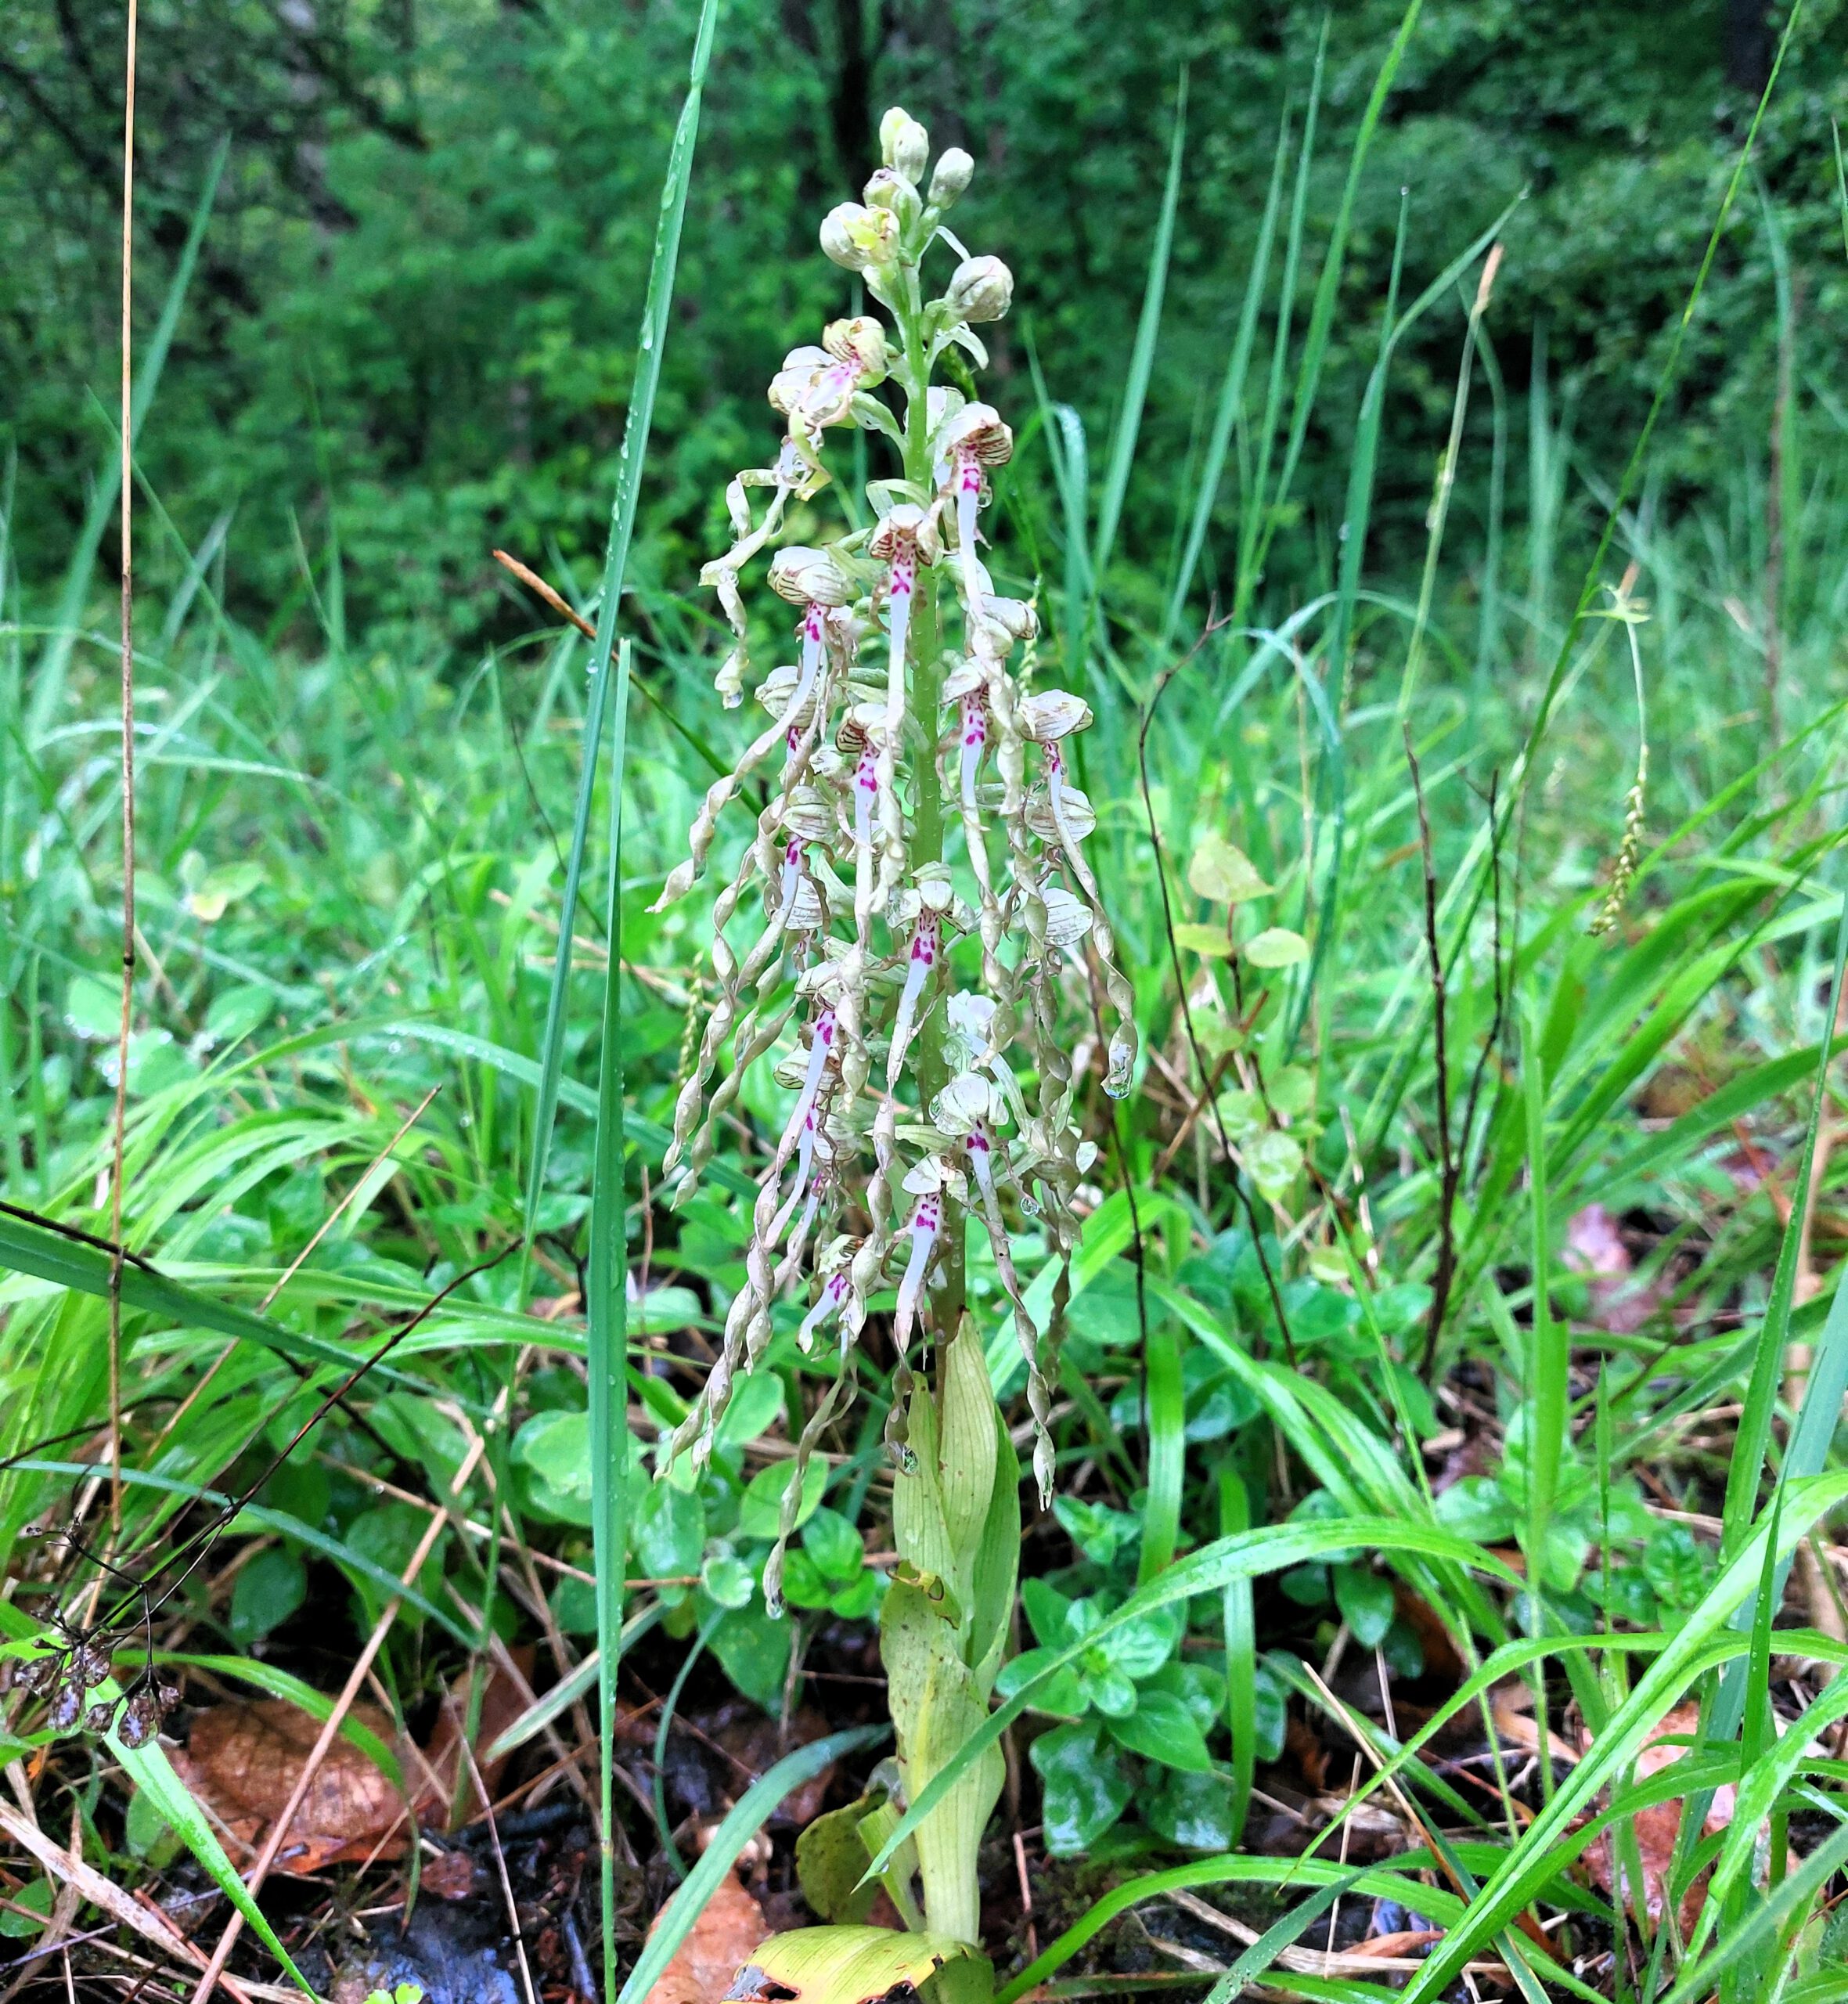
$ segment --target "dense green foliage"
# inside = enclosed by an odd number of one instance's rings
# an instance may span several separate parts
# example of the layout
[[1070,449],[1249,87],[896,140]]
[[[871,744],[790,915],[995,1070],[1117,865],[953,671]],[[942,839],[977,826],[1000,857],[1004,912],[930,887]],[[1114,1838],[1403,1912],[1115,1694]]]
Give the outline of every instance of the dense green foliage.
[[[792,1436],[832,1387],[778,1303],[765,1367],[740,1382],[709,1466],[651,1480],[644,1454],[703,1382],[743,1263],[750,1195],[788,1105],[768,1061],[745,1079],[705,1188],[679,1211],[659,1201],[714,896],[735,867],[747,816],[727,820],[704,885],[663,914],[649,910],[710,778],[737,754],[709,684],[719,647],[697,568],[722,546],[724,477],[766,456],[760,384],[847,288],[811,245],[812,214],[860,178],[866,115],[888,95],[991,155],[968,234],[1003,245],[1021,276],[997,395],[1019,449],[993,474],[996,578],[1038,592],[1040,685],[1080,689],[1097,713],[1073,758],[1143,1040],[1134,1090],[1102,1092],[1090,989],[1075,957],[1060,1001],[1097,1155],[1063,1309],[1058,1494],[1022,1540],[1018,1649],[952,1767],[1010,1729],[1022,1791],[1002,1812],[1037,1857],[1151,1874],[1110,1887],[1030,1963],[1024,1937],[987,1943],[1005,2002],[1068,1969],[1111,1912],[1185,1886],[1241,1887],[1282,1952],[1373,1900],[1446,1930],[1407,1993],[1450,1995],[1466,1963],[1499,1956],[1529,1998],[1839,1995],[1848,1297],[1835,1292],[1848,1152],[1828,1061],[1842,943],[1847,452],[1826,362],[1847,287],[1828,139],[1839,12],[1818,5],[1796,38],[1637,489],[1612,486],[1660,381],[1762,76],[1750,9],[1432,6],[1408,46],[1338,267],[1327,263],[1349,149],[1397,16],[1355,6],[1331,27],[1315,166],[1291,196],[1317,30],[1279,10],[867,9],[857,67],[838,41],[852,8],[738,8],[721,43],[619,621],[638,662],[625,760],[586,755],[586,652],[482,563],[492,542],[588,597],[636,358],[668,131],[691,24],[681,8],[166,11],[149,0],[149,319],[222,119],[245,120],[145,434],[139,615],[141,958],[128,1054],[122,1534],[115,1549],[171,1584],[161,1635],[210,1654],[212,1675],[286,1687],[280,1663],[326,1691],[380,1624],[379,1685],[402,1719],[486,1664],[494,1638],[532,1643],[542,1691],[512,1736],[630,1770],[631,1918],[658,1905],[687,1861],[660,1761],[708,1653],[724,1688],[772,1713],[870,1637],[890,1591],[894,1393],[883,1317],[856,1397],[809,1466],[786,1621],[762,1592]],[[107,356],[106,16],[20,9],[0,66],[19,145],[4,184],[17,282],[39,290],[4,334],[27,384],[0,570],[0,1654],[34,1648],[32,1617],[85,1599],[93,1561],[33,1529],[106,1508],[107,1252],[121,863],[110,636],[59,611],[85,473],[108,451],[79,388]],[[49,1790],[67,1783],[85,1820],[73,1843],[119,1877],[187,1804],[151,1750],[57,1735],[28,1692],[7,1700]],[[1285,99],[1281,232],[1299,214],[1304,262],[1283,315],[1273,279],[1216,506],[1203,448],[1242,302]],[[666,1692],[654,1748],[605,1738],[575,1708],[618,1652],[592,1530],[627,1516],[629,1670]],[[600,1454],[597,1234],[627,1246],[627,1445]],[[1144,424],[1137,341],[1186,59],[1179,218]],[[1000,1274],[978,1235],[967,1294],[1008,1422],[1025,1441],[1017,1357]],[[1671,1859],[1644,1820],[1677,1790],[1737,1789],[1737,1812]],[[710,1885],[798,1771],[780,1764],[727,1820],[688,1883]],[[1199,633],[1237,549],[1267,550],[1252,627]],[[1484,232],[1530,175],[1479,344],[1466,313],[1485,266]],[[1312,1967],[1298,1994],[1363,2004],[1378,1985],[1351,1968]],[[1429,309],[1405,330],[1381,388],[1381,330],[1453,260]],[[307,1451],[277,1465],[294,1433],[387,1341]],[[1268,1843],[1253,1795],[1281,1787],[1306,1806]],[[1665,1731],[1693,1742],[1679,1778],[1637,1761]],[[1458,484],[1431,508],[1433,464],[1454,421]],[[1041,1227],[1012,1220],[1049,1316]],[[1640,1840],[1666,1900],[1627,1903]],[[1277,473],[1301,391],[1305,456],[1292,485]],[[1318,379],[1309,305],[1325,269],[1329,343]],[[222,1534],[211,1562],[175,1580],[182,1541]],[[574,909],[568,833],[590,831]],[[1212,529],[1183,589],[1190,523]]]
[[[629,384],[657,182],[690,18],[685,5],[304,0],[151,0],[142,10],[142,306],[150,322],[220,137],[232,151],[144,463],[189,547],[232,510],[225,582],[232,603],[261,615],[300,604],[303,564],[340,549],[350,616],[469,641],[512,629],[491,545],[593,564]],[[647,518],[648,572],[679,577],[711,535],[722,481],[768,434],[761,362],[843,303],[840,277],[812,255],[820,198],[864,175],[877,106],[901,99],[982,162],[968,225],[1021,272],[1021,307],[996,351],[1003,381],[1041,353],[1050,391],[1101,431],[1116,407],[1183,69],[1191,136],[1144,467],[1121,551],[1127,565],[1164,551],[1174,527],[1173,468],[1196,449],[1239,305],[1280,118],[1299,140],[1322,23],[1316,9],[1197,0],[1155,10],[1113,0],[761,0],[730,9],[712,82],[706,171],[695,186]],[[1537,351],[1587,474],[1607,477],[1638,421],[1783,13],[1736,0],[1637,6],[1429,0],[1408,51],[1367,179],[1301,492],[1309,534],[1273,570],[1280,598],[1302,582],[1332,533],[1405,191],[1404,294],[1414,292],[1521,191],[1490,329],[1508,387],[1511,466],[1522,465],[1525,394]],[[0,369],[20,474],[15,545],[28,578],[56,573],[107,437],[95,402],[113,369],[120,9],[14,0],[0,57]],[[1797,379],[1820,378],[1848,333],[1828,130],[1848,109],[1841,0],[1811,0],[1758,155],[1792,272]],[[1739,448],[1762,461],[1774,386],[1778,321],[1773,226],[1756,198],[1735,214],[1695,334],[1663,474],[1681,502]],[[1383,450],[1380,509],[1389,570],[1415,553],[1447,403],[1461,305],[1431,315],[1400,354]],[[1354,0],[1331,11],[1297,315],[1306,313],[1356,120],[1400,9],[1392,0]],[[1490,413],[1475,416],[1465,497],[1482,507]]]

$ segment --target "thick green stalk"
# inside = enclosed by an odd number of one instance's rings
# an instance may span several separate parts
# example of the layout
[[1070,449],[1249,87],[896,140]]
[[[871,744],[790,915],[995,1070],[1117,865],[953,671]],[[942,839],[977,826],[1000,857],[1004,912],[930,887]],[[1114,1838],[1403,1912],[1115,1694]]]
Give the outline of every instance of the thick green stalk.
[[[907,708],[920,736],[910,856],[913,878],[923,866],[942,861],[944,831],[935,749],[942,703],[942,618],[935,568],[919,564],[910,633],[910,700]],[[916,270],[906,271],[903,296],[897,310],[910,383],[906,415],[904,467],[906,479],[924,496],[929,493],[932,479],[928,430],[928,355]],[[946,1192],[940,1258],[931,1292],[937,1330],[945,1342],[956,1328],[964,1306],[967,1220],[961,1209]],[[928,992],[917,1046],[919,1103],[924,1112],[948,1081],[949,1069],[944,1051],[944,1017]]]

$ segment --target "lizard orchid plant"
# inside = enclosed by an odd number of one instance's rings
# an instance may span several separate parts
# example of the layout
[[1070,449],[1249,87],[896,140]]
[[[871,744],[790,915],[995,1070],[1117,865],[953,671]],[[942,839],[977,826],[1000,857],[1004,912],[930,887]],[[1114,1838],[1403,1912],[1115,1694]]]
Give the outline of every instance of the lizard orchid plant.
[[[897,109],[881,123],[882,167],[821,224],[820,243],[888,316],[841,319],[787,355],[768,392],[786,431],[768,465],[739,473],[726,492],[733,544],[704,568],[733,636],[716,683],[728,707],[751,685],[768,719],[706,796],[659,905],[683,897],[713,860],[722,818],[754,779],[766,795],[750,841],[716,896],[711,951],[715,995],[679,1098],[668,1171],[676,1204],[694,1192],[751,1068],[768,1063],[790,1097],[752,1210],[745,1269],[704,1395],[659,1453],[704,1460],[737,1377],[763,1357],[778,1303],[798,1303],[800,1347],[833,1345],[838,1369],[802,1434],[781,1529],[794,1530],[807,1458],[852,1389],[854,1360],[876,1301],[893,1288],[895,1568],[881,1618],[898,1751],[880,1793],[846,1812],[868,1838],[937,1773],[985,1717],[1009,1625],[1018,1562],[1019,1472],[964,1296],[966,1227],[980,1221],[1026,1362],[1039,1491],[1051,1493],[1046,1335],[1030,1315],[1010,1240],[1010,1218],[1030,1218],[1048,1257],[1066,1260],[1077,1234],[1073,1196],[1095,1153],[1072,1119],[1075,1078],[1061,1026],[1096,980],[1108,1000],[1106,1090],[1124,1094],[1137,1054],[1131,1000],[1084,845],[1097,816],[1067,766],[1068,741],[1092,721],[1078,696],[1032,687],[1035,611],[997,590],[983,559],[982,514],[1014,438],[996,409],[932,378],[954,351],[964,382],[988,359],[978,328],[1009,310],[1014,280],[998,258],[970,254],[946,222],[973,171],[966,152],[946,150],[927,180],[928,135]],[[970,1945],[978,1932],[975,1849],[1002,1782],[999,1753],[971,1764],[885,1878],[899,1914],[932,1943]],[[765,567],[770,588],[794,611],[791,660],[755,670],[742,585],[747,571],[830,480],[829,447],[853,427],[883,440],[895,470],[867,483],[873,521],[816,545],[777,547]],[[810,1894],[830,1918],[854,1919],[866,1856],[842,1886]],[[780,1541],[764,1579],[772,1609],[780,1604]],[[938,1359],[934,1386],[910,1367],[932,1344]],[[926,262],[949,265],[942,290],[931,290]]]

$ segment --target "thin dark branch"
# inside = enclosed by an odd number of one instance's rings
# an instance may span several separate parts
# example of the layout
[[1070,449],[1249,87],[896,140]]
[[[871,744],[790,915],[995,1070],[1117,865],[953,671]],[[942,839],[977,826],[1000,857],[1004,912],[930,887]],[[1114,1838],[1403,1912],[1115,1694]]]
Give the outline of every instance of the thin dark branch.
[[1422,867],[1424,932],[1433,1001],[1436,1116],[1440,1182],[1438,1258],[1426,1323],[1422,1369],[1428,1381],[1433,1369],[1442,1327],[1454,1280],[1456,1262],[1454,1212],[1461,1167],[1451,1132],[1447,1034],[1447,998],[1443,953],[1438,932],[1437,885],[1432,838],[1421,771],[1408,722],[1401,726],[1415,799]]

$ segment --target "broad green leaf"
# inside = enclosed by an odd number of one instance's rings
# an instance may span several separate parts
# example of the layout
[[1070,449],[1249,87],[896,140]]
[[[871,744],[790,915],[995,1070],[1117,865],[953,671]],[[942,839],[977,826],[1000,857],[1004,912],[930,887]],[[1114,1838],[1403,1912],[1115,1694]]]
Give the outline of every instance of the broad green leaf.
[[229,1627],[233,1640],[247,1647],[283,1624],[304,1605],[307,1593],[307,1572],[299,1556],[283,1547],[273,1546],[260,1552],[240,1568],[234,1580],[229,1612]]
[[917,1991],[937,2004],[933,1981],[956,1964],[983,1960],[970,1945],[946,1935],[904,1932],[864,1926],[835,1926],[805,1929],[772,1937],[755,1951],[727,1997],[755,2000],[769,1995],[788,1998],[793,2004],[865,2004],[897,1991],[904,1995]]
[[1212,1764],[1200,1729],[1186,1703],[1180,1697],[1158,1689],[1145,1689],[1140,1692],[1136,1709],[1126,1717],[1111,1721],[1109,1732],[1116,1742],[1157,1764],[1192,1772],[1209,1772]]
[[632,1534],[634,1556],[639,1570],[644,1578],[672,1579],[699,1574],[701,1570],[706,1541],[705,1508],[699,1495],[686,1494],[667,1482],[655,1482],[644,1491],[635,1510]]
[[1053,1657],[1053,1651],[1042,1648],[1026,1651],[1001,1666],[994,1689],[1004,1700],[1028,1685],[1035,1685],[1028,1706],[1036,1712],[1074,1719],[1083,1714],[1088,1703],[1079,1673],[1070,1666],[1062,1667],[1042,1682],[1035,1683]]
[[[793,1480],[796,1465],[793,1458],[773,1462],[758,1472],[747,1484],[740,1502],[737,1535],[744,1538],[774,1538],[779,1533],[784,1498]],[[805,1469],[795,1522],[798,1527],[806,1523],[820,1505],[827,1485],[828,1470],[826,1462],[814,1458]]]
[[1046,1847],[1053,1856],[1081,1854],[1122,1815],[1133,1791],[1129,1769],[1095,1725],[1076,1724],[1054,1728],[1033,1740],[1029,1755],[1042,1782],[1042,1818]]
[[1221,1851],[1231,1848],[1238,1834],[1235,1811],[1236,1794],[1233,1779],[1210,1768],[1197,1771],[1170,1768],[1142,1800],[1142,1819],[1168,1842],[1183,1850]]
[[1169,1693],[1182,1702],[1202,1735],[1212,1732],[1221,1721],[1227,1699],[1227,1679],[1216,1670],[1204,1663],[1183,1660],[1169,1662],[1155,1671],[1141,1686],[1144,1697],[1152,1690]]
[[869,1809],[869,1800],[865,1797],[815,1818],[798,1835],[795,1846],[796,1867],[802,1894],[810,1908],[827,1923],[848,1925],[863,1924],[880,1891],[878,1882],[863,1879],[870,1856],[859,1827]]
[[772,1617],[761,1605],[744,1606],[727,1613],[714,1632],[711,1646],[729,1678],[739,1691],[768,1714],[780,1714],[792,1650],[793,1630],[790,1620]]
[[1342,1566],[1334,1568],[1333,1583],[1335,1602],[1356,1642],[1370,1650],[1382,1642],[1395,1615],[1395,1595],[1391,1580],[1356,1566]]
[[1272,1128],[1252,1136],[1241,1145],[1245,1165],[1261,1195],[1273,1201],[1281,1199],[1302,1170],[1304,1158],[1301,1146],[1291,1135]]
[[1184,1624],[1184,1611],[1165,1606],[1122,1622],[1115,1628],[1108,1646],[1108,1659],[1113,1666],[1139,1683],[1168,1661],[1179,1645]]
[[758,1438],[784,1416],[785,1396],[782,1381],[769,1371],[747,1372],[737,1381],[714,1434],[715,1448],[738,1447]]

